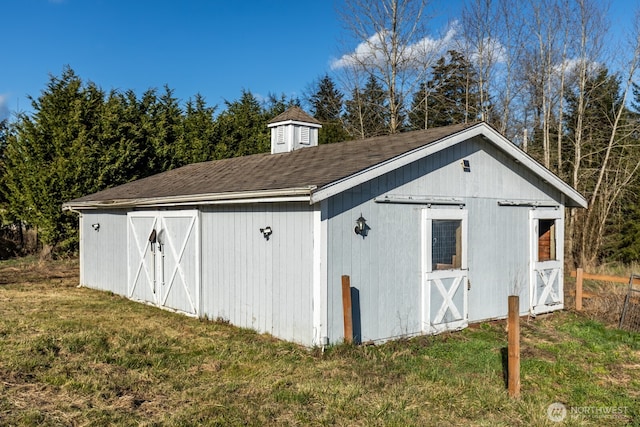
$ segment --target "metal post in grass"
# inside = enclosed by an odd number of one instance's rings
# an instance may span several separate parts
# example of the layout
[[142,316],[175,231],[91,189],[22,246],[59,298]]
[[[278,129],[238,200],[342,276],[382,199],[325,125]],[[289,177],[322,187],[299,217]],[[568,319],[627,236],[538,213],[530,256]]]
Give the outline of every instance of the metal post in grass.
[[520,397],[520,337],[519,314],[519,295],[510,295],[508,298],[508,388],[509,396],[515,398]]
[[344,338],[345,342],[349,343],[353,343],[353,333],[352,310],[351,292],[350,281],[350,276],[346,275],[342,275],[342,295],[343,307],[344,329]]

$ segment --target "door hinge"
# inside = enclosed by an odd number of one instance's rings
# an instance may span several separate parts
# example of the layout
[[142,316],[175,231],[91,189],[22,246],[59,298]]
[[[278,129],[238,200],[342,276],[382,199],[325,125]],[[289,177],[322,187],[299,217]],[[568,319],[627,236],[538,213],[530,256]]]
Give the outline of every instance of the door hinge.
[[471,288],[471,284],[470,280],[467,280],[467,290],[470,290]]

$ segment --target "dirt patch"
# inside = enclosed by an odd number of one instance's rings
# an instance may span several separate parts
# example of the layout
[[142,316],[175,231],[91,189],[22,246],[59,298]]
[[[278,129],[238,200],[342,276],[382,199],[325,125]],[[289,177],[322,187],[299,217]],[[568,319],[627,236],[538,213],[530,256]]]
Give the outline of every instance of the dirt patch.
[[52,283],[56,285],[71,286],[77,286],[79,282],[79,264],[78,259],[74,259],[51,261],[35,261],[28,258],[17,261],[7,261],[0,263],[0,285],[25,284],[25,283],[34,284]]

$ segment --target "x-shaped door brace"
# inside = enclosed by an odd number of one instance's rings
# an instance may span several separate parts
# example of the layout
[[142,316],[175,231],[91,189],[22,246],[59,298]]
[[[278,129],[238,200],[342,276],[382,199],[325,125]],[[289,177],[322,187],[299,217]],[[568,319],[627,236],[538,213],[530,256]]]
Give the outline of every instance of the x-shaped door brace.
[[[140,246],[140,240],[133,221],[133,217],[130,217],[129,220],[131,232],[133,233],[133,237],[140,259],[134,279],[130,282],[131,288],[129,291],[129,299],[133,296],[134,289],[137,282],[144,267],[145,275],[147,279],[147,284],[152,287],[153,278],[149,275],[149,268],[146,261],[146,254],[150,244],[148,239],[144,239],[145,243],[143,247]],[[157,221],[157,217],[156,217],[146,235],[147,235],[155,228]],[[151,288],[152,291],[156,292]]]
[[464,276],[453,277],[454,279],[448,291],[440,279],[436,278],[430,279],[434,284],[443,298],[443,302],[434,319],[433,320],[433,324],[438,324],[442,322],[447,311],[449,309],[457,321],[463,318],[453,301],[453,297],[460,286],[461,283]]
[[[555,268],[547,270],[549,274],[545,274],[545,270],[537,270],[537,272],[542,281],[544,286],[543,291],[538,300],[536,305],[547,305],[546,302],[548,296],[550,295],[553,303],[557,303],[561,301],[560,300],[554,289],[554,285],[560,269]],[[537,285],[536,288],[537,291]]]
[[[167,241],[164,246],[169,248],[175,261],[175,265],[169,280],[162,304],[163,306],[165,305],[177,274],[179,274],[182,281],[185,292],[193,312],[197,312],[189,291],[188,283],[181,264],[182,259],[190,237],[191,237],[196,218],[194,215],[190,222],[179,252],[176,252],[174,243],[171,238],[170,233],[166,232],[165,233]],[[165,218],[163,222],[164,228],[168,230],[167,222]]]

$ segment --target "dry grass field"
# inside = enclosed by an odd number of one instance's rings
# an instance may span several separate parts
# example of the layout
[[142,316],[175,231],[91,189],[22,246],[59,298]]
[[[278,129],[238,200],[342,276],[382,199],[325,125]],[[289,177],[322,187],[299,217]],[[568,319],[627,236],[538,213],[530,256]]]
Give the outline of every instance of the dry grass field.
[[[582,314],[568,311],[521,321],[521,399],[510,399],[506,390],[504,372],[507,337],[504,321],[476,325],[460,332],[397,341],[377,346],[338,345],[325,349],[308,349],[220,322],[194,319],[130,301],[112,294],[78,287],[77,260],[66,260],[43,263],[33,259],[0,262],[0,425],[90,426],[111,425],[183,426],[194,425],[273,425],[406,426],[410,425],[537,426],[550,425],[600,426],[640,425],[640,333],[622,331]],[[553,402],[563,403],[566,413],[562,424],[551,421],[547,410]]]

